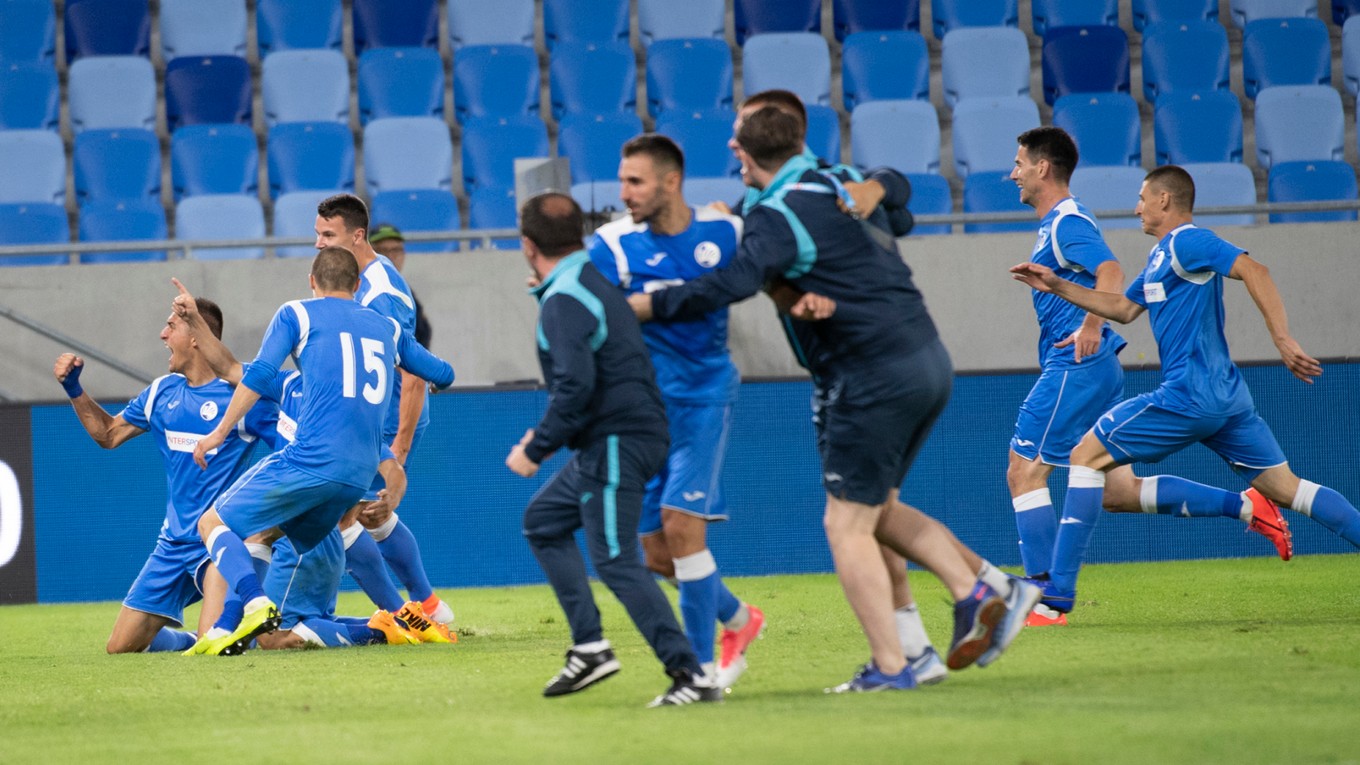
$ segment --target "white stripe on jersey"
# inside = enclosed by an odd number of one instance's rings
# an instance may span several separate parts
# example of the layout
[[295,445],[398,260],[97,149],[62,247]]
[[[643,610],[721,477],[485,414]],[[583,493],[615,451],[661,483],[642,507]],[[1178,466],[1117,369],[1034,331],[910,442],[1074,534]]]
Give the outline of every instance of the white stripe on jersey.
[[145,420],[150,423],[154,407],[154,404],[161,382],[172,375],[162,375],[151,382],[143,411]]
[[409,308],[414,311],[414,303],[412,297],[396,288],[393,284],[383,264],[383,259],[379,258],[371,263],[363,272],[363,278],[368,282],[370,289],[362,298],[361,305],[366,307],[379,297],[385,294],[393,295]]
[[723,213],[719,210],[711,206],[694,207],[694,214],[695,220],[702,222],[725,221],[731,224],[735,228],[737,242],[740,243],[743,232],[743,219],[734,215]]
[[1179,277],[1188,282],[1198,285],[1207,284],[1216,274],[1211,270],[1200,272],[1190,272],[1184,269],[1177,257],[1175,249],[1175,243],[1177,234],[1190,228],[1195,228],[1194,224],[1185,224],[1173,230],[1170,234],[1168,241],[1168,246],[1172,269]]
[[601,226],[595,232],[609,249],[614,257],[618,274],[618,282],[620,287],[626,290],[630,288],[632,275],[626,255],[621,245],[621,238],[629,234],[643,232],[648,230],[647,223],[634,223],[629,215]]
[[293,310],[298,319],[299,325],[299,340],[293,351],[294,355],[300,357],[308,341],[308,337],[310,329],[310,318],[306,309],[302,301],[294,300],[284,304]]
[[393,324],[394,333],[393,331],[394,364],[400,364],[401,358],[399,349],[402,330],[400,324],[394,319],[390,317],[383,317]]
[[1087,220],[1099,231],[1099,227],[1092,218],[1080,212],[1075,198],[1069,197],[1059,202],[1056,207],[1058,214],[1050,225],[1050,240],[1055,258],[1065,269],[1077,272],[1085,271],[1084,267],[1079,264],[1066,260],[1062,253],[1058,235],[1058,227],[1063,218],[1071,215]]

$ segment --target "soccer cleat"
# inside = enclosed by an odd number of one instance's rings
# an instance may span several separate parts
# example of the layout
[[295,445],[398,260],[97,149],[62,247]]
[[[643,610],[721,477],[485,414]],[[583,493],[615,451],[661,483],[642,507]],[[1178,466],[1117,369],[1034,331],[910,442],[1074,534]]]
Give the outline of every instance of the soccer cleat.
[[368,627],[382,633],[386,639],[388,645],[412,645],[421,643],[421,639],[410,631],[389,612],[384,610],[377,610],[368,622]]
[[1001,655],[1024,628],[1027,618],[1042,597],[1042,589],[1019,578],[1010,576],[1011,589],[1005,599],[1006,613],[992,633],[990,645],[978,658],[976,663],[980,667],[986,667],[1000,657]]
[[[909,690],[918,686],[918,682],[909,663],[902,671],[895,675],[885,674],[871,661],[860,668],[850,680],[831,688],[824,689],[824,693],[845,693],[872,692],[888,690]],[[933,648],[927,652],[933,654]]]
[[217,629],[210,630],[185,652],[185,655],[214,655],[233,656],[243,654],[257,636],[277,629],[281,623],[281,617],[277,608],[272,602],[266,601],[265,605],[245,613],[235,630],[229,633],[217,634]]
[[605,648],[597,652],[589,653],[579,652],[574,649],[569,649],[566,654],[566,664],[546,686],[543,692],[544,697],[556,697],[580,691],[611,676],[619,671],[621,666],[612,650]]
[[1006,599],[984,582],[979,581],[965,599],[956,603],[954,608],[955,628],[946,662],[948,669],[959,670],[968,667],[991,645],[993,631],[1007,614]]
[[422,642],[431,643],[457,643],[457,638],[444,625],[427,618],[421,604],[415,601],[405,603],[400,611],[395,614],[395,618],[406,625],[407,630]]
[[1266,497],[1254,488],[1250,488],[1242,494],[1252,504],[1252,518],[1248,526],[1249,530],[1260,534],[1270,540],[1275,547],[1281,560],[1288,561],[1292,558],[1292,533],[1277,504]]
[[745,654],[751,643],[763,634],[765,619],[762,609],[748,604],[749,619],[746,625],[739,630],[723,629],[720,639],[721,653],[717,669],[716,680],[718,687],[725,689],[734,685],[744,672],[746,668]]
[[432,621],[447,627],[452,625],[455,618],[455,614],[447,602],[441,599],[437,607],[431,612],[427,612],[427,617]]
[[705,683],[701,676],[697,676],[686,670],[667,670],[673,682],[671,688],[648,704],[648,708],[667,706],[677,706],[703,702],[721,702],[723,698],[723,689],[717,685]]
[[1025,626],[1030,627],[1061,626],[1067,626],[1068,622],[1065,614],[1049,607],[1041,602],[1034,607],[1030,614],[1026,617]]
[[933,647],[927,647],[923,653],[916,657],[908,659],[908,664],[917,686],[923,686],[937,684],[948,678],[948,671],[943,660]]
[[1051,580],[1045,579],[1026,578],[1025,582],[1042,588],[1042,597],[1039,604],[1061,614],[1071,613],[1075,604],[1075,591],[1059,590]]

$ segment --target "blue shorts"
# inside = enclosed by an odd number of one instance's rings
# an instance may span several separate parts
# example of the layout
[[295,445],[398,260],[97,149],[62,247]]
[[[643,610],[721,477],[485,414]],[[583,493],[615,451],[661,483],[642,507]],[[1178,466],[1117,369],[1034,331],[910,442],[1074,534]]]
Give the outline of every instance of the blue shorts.
[[1076,366],[1043,371],[1020,408],[1010,445],[1011,451],[1028,460],[1040,459],[1047,464],[1062,467],[1068,466],[1071,451],[1102,414],[1119,404],[1124,394],[1124,373],[1117,356],[1110,354],[1099,360]]
[[290,537],[300,553],[305,553],[325,538],[334,528],[346,511],[363,497],[363,489],[338,483],[298,469],[282,459],[278,452],[265,457],[241,476],[216,500],[215,507],[223,522],[241,538],[277,527]]
[[203,577],[211,560],[202,542],[180,542],[158,539],[157,543],[123,601],[123,605],[134,610],[166,618],[181,627],[184,608],[200,600]]
[[266,595],[279,606],[282,617],[282,629],[290,629],[308,619],[332,619],[335,611],[337,595],[344,567],[344,548],[339,530],[333,528],[331,533],[309,551],[300,555],[287,536],[276,542],[269,572],[263,585]]
[[[374,476],[372,484],[361,500],[369,502],[378,500],[378,492],[385,488],[386,484],[380,472]],[[411,448],[407,456],[406,464],[403,467],[409,472],[412,457],[415,453],[420,442],[425,429],[418,427],[412,441]],[[390,439],[384,434],[384,440],[390,444]]]
[[727,520],[728,516],[721,488],[721,475],[731,422],[731,405],[667,403],[666,410],[671,440],[671,445],[666,464],[648,484],[639,525],[639,534],[644,536],[658,533],[662,528],[661,508],[666,507],[709,521]]
[[1253,408],[1233,414],[1212,417],[1194,416],[1161,405],[1157,390],[1125,401],[1101,417],[1094,428],[1095,435],[1120,464],[1157,462],[1194,443],[1202,443],[1221,457],[1249,480],[1264,470],[1288,462],[1268,426]]

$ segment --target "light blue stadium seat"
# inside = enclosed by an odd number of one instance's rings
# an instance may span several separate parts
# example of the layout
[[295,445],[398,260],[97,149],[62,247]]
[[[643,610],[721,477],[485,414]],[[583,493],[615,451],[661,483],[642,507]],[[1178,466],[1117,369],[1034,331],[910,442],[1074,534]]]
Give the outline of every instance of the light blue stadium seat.
[[725,34],[725,0],[693,0],[683,3],[677,3],[672,0],[638,0],[637,18],[641,41],[645,49],[660,40],[709,38],[722,41]]
[[1236,94],[1226,91],[1193,92],[1176,91],[1163,94],[1156,102],[1153,123],[1157,165],[1174,164],[1242,161],[1243,141],[1243,121],[1241,107]]
[[[202,195],[183,198],[176,206],[176,240],[220,241],[262,238],[266,237],[263,211],[257,197],[245,195]],[[245,247],[193,249],[192,258],[199,260],[256,259],[264,257],[264,248]]]
[[119,128],[137,128],[155,131],[157,94],[155,73],[150,60],[137,56],[99,56],[84,58],[73,63],[68,70],[68,103],[72,132],[78,133],[86,129]]
[[[963,209],[964,213],[1028,212],[1032,215],[1033,209],[1020,201],[1020,193],[1014,181],[1009,178],[1009,172],[991,171],[981,171],[968,176],[964,181]],[[1032,232],[1036,225],[1032,219],[1017,222],[1001,223],[969,223],[964,226],[964,233]]]
[[955,157],[955,174],[965,179],[974,172],[1009,171],[1013,165],[1017,149],[1016,137],[1022,132],[1040,125],[1038,107],[1033,100],[1021,95],[1003,98],[981,98],[961,100],[955,107],[953,117],[953,145]]
[[340,52],[329,49],[284,50],[269,56],[262,63],[261,86],[266,126],[289,122],[335,121],[348,125],[350,83],[348,63]]
[[56,20],[53,1],[49,0],[7,0],[0,4],[0,64],[45,62],[52,65],[55,61],[55,40]]
[[657,119],[656,131],[673,139],[684,153],[685,177],[737,177],[741,166],[727,144],[736,115],[729,109],[714,109],[705,111],[691,112],[669,111]]
[[571,186],[569,192],[588,216],[603,216],[605,222],[616,215],[626,211],[620,199],[621,184],[616,180],[599,181],[576,183]]
[[32,129],[0,131],[0,203],[46,203],[63,204],[65,199],[66,161],[64,146],[61,137],[54,131]]
[[1119,26],[1119,0],[1031,0],[1033,30],[1036,35],[1042,37],[1048,29],[1065,26],[1079,26],[1096,25]]
[[347,126],[332,122],[284,123],[270,129],[266,151],[270,191],[274,198],[297,191],[336,189],[353,193],[355,185],[355,150],[353,138]]
[[65,54],[68,64],[86,56],[113,56],[130,55],[144,57],[149,56],[151,20],[148,0],[67,0],[64,6]]
[[1081,165],[1120,165],[1137,166],[1141,164],[1141,123],[1138,106],[1130,95],[1122,93],[1070,94],[1058,99],[1054,106],[1053,125],[1063,128],[1072,136],[1078,147]]
[[[67,215],[63,205],[48,203],[0,203],[0,246],[63,244],[70,241],[70,230]],[[58,265],[69,262],[69,256],[62,254],[0,257],[0,267],[13,266]]]
[[731,176],[715,177],[685,177],[683,192],[686,203],[696,208],[715,202],[722,202],[731,205],[744,198],[746,187],[740,179]]
[[245,59],[237,56],[178,57],[167,64],[164,84],[167,127],[172,132],[183,125],[226,123],[250,124],[252,117],[252,84],[250,68]]
[[1281,85],[1331,85],[1331,44],[1326,24],[1317,18],[1295,18],[1291,19],[1263,19],[1248,23],[1244,32],[1242,47],[1243,77],[1244,91],[1249,98],[1254,98],[1261,89]]
[[[375,223],[390,223],[405,234],[434,231],[461,231],[461,222],[457,199],[448,191],[426,189],[422,190],[401,190],[384,192],[373,196],[370,208],[370,219]],[[449,252],[459,250],[459,244],[452,240],[427,242],[406,242],[406,250],[410,253]]]
[[593,115],[635,111],[637,94],[637,68],[631,47],[623,43],[594,43],[563,42],[553,49],[550,60],[549,73],[553,117],[559,120],[567,113]]
[[513,189],[515,184],[514,163],[515,158],[549,157],[551,153],[546,126],[537,114],[502,117],[469,118],[463,125],[462,144],[462,167],[464,186],[469,193],[482,188]]
[[853,112],[859,104],[874,100],[929,99],[929,55],[924,38],[918,31],[874,31],[853,33],[844,40],[842,48],[842,82],[846,110]]
[[1240,214],[1202,215],[1198,210],[1205,208],[1256,204],[1256,189],[1254,176],[1250,168],[1240,162],[1223,162],[1219,163],[1188,163],[1180,166],[1192,176],[1195,185],[1196,225],[1211,228],[1234,225],[1253,225],[1254,215],[1247,213]]
[[903,174],[939,173],[940,169],[940,132],[938,116],[933,105],[928,101],[912,100],[882,100],[862,104],[853,113],[851,119],[851,163],[860,167],[889,167]]
[[161,0],[159,7],[160,39],[162,59],[167,62],[179,56],[229,55],[246,57],[247,8],[245,0]]
[[948,32],[965,27],[1009,26],[1018,28],[1019,22],[1017,0],[931,0],[933,32],[936,38],[942,40],[946,37]]
[[731,52],[725,41],[702,38],[697,39],[667,39],[653,43],[647,50],[646,72],[648,111],[653,117],[671,110],[689,111],[733,107],[733,64]]
[[286,50],[327,48],[339,51],[341,49],[344,17],[341,0],[256,0],[256,26],[259,55],[262,59],[273,53]]
[[453,64],[455,116],[460,123],[472,117],[490,117],[528,115],[537,115],[540,107],[540,81],[537,55],[531,47],[510,44],[506,45],[469,45],[454,51]]
[[1130,93],[1130,52],[1126,33],[1119,27],[1099,25],[1095,26],[1073,26],[1052,28],[1045,34],[1042,49],[1042,66],[1045,101],[1052,105],[1058,97],[1072,93],[1107,92]]
[[357,75],[358,105],[361,125],[375,118],[406,116],[429,116],[443,119],[444,91],[444,73],[442,60],[437,49],[423,48],[391,47],[367,50],[359,59]]
[[1318,17],[1318,3],[1314,0],[1230,0],[1231,22],[1239,29],[1244,29],[1249,22],[1268,18],[1279,18]]
[[1258,167],[1268,169],[1279,162],[1344,160],[1344,114],[1339,93],[1329,86],[1317,85],[1267,87],[1258,94],[1255,115],[1255,123]]
[[751,36],[774,33],[811,33],[820,35],[821,10],[821,0],[733,0],[734,28],[736,44],[742,47]]
[[373,120],[364,129],[363,154],[367,192],[370,197],[385,191],[421,189],[438,189],[449,191],[452,186],[452,170],[453,148],[448,126],[441,120],[430,117],[396,117]]
[[[308,238],[315,240],[315,223],[318,205],[326,198],[352,189],[316,189],[294,191],[282,194],[275,199],[273,207],[273,236],[280,238]],[[315,256],[317,251],[312,243],[303,245],[274,247],[276,257],[287,257],[310,258]]]
[[81,206],[94,202],[141,200],[159,203],[161,188],[161,152],[159,140],[153,132],[137,128],[87,130],[75,136],[72,157],[75,193]]
[[945,104],[951,108],[963,98],[1025,96],[1030,95],[1030,56],[1028,42],[1023,32],[1013,27],[959,28],[949,33],[943,42],[940,62]]
[[842,147],[839,115],[834,109],[828,106],[812,104],[805,105],[808,121],[806,140],[807,146],[821,159],[831,164],[840,163]]
[[512,45],[534,46],[535,6],[533,0],[499,0],[493,3],[485,0],[448,0],[448,19],[450,42],[456,56],[459,50],[465,46],[489,46]]
[[597,181],[616,181],[621,157],[620,150],[624,142],[642,132],[642,121],[633,113],[610,115],[568,115],[559,123],[558,154],[569,159],[572,185]]
[[1230,90],[1230,52],[1226,29],[1215,21],[1161,21],[1152,23],[1143,28],[1142,65],[1145,100],[1153,104],[1162,93],[1182,91]]
[[833,18],[834,32],[837,40],[843,41],[850,34],[869,31],[920,31],[920,0],[833,0]]
[[353,37],[355,54],[360,55],[369,48],[392,47],[438,47],[439,0],[353,0]]
[[21,129],[38,129],[57,130],[59,126],[59,88],[56,70],[50,62],[32,62],[0,64],[0,130]]
[[[515,229],[518,225],[515,193],[513,188],[488,188],[474,190],[469,196],[469,230],[488,229]],[[498,238],[492,240],[492,246],[497,249],[518,249],[520,245],[518,238]],[[480,243],[474,242],[473,247],[481,248]]]
[[770,89],[785,89],[794,92],[807,104],[831,106],[831,67],[829,49],[825,40],[818,34],[807,32],[784,32],[755,35],[747,41],[743,49],[743,78],[744,92],[747,96]]
[[1135,30],[1143,32],[1149,24],[1165,21],[1218,21],[1219,0],[1131,0],[1132,19]]
[[[81,208],[78,228],[79,242],[115,242],[169,239],[165,210],[158,200],[121,200],[94,202]],[[154,262],[167,260],[167,254],[164,250],[123,252],[85,252],[80,255],[80,263]]]
[[1360,93],[1360,16],[1353,16],[1347,19],[1343,28],[1342,43],[1343,78],[1346,90],[1354,96]]
[[[911,194],[907,208],[916,216],[935,214],[948,214],[952,212],[952,195],[948,180],[937,174],[909,174],[905,176],[911,187]],[[950,234],[951,225],[946,224],[923,224],[917,223],[911,231],[911,235],[935,235]]]
[[[1268,202],[1289,202],[1347,200],[1357,200],[1357,186],[1355,169],[1347,163],[1338,161],[1319,161],[1315,162],[1282,162],[1271,166],[1268,182]],[[1295,223],[1357,220],[1357,212],[1352,210],[1310,212],[1270,213],[1269,223]]]
[[546,47],[552,52],[561,42],[604,45],[617,43],[627,46],[629,42],[629,0],[543,0],[543,19]]
[[[1070,189],[1078,201],[1097,214],[1107,211],[1133,211],[1138,203],[1141,186],[1146,173],[1142,168],[1125,166],[1089,166],[1083,161],[1074,171],[1070,181]],[[1116,218],[1112,217],[1097,217],[1102,230],[1129,229],[1141,229],[1141,223],[1137,217]]]
[[258,190],[259,154],[255,133],[246,125],[217,124],[187,125],[176,131],[171,137],[171,164],[174,198],[178,202],[182,197],[209,194],[256,194]]

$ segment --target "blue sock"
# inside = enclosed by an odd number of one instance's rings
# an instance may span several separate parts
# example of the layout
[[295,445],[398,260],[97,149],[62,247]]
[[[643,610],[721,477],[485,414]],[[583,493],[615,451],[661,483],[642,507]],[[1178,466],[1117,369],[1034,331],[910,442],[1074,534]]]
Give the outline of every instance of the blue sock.
[[378,543],[382,556],[391,567],[398,579],[407,590],[411,600],[423,602],[433,595],[433,589],[425,572],[421,555],[416,539],[407,526],[399,520],[389,535]]
[[1243,502],[1240,494],[1169,475],[1161,475],[1143,479],[1141,502],[1145,512],[1182,517],[1225,517],[1240,519]]
[[193,646],[196,641],[196,637],[194,633],[163,626],[154,637],[146,652],[181,652]]
[[1048,573],[1052,560],[1058,525],[1049,490],[1042,488],[1014,497],[1012,501],[1019,539],[1023,566],[1027,576],[1037,576]]
[[715,630],[714,623],[717,618],[719,577],[714,559],[707,548],[697,553],[674,560],[679,587],[679,602],[686,634],[700,664],[712,663],[714,659]]
[[346,647],[356,645],[366,645],[376,642],[386,642],[381,633],[368,627],[365,619],[361,625],[353,625],[344,621],[309,618],[294,627],[294,633],[312,633],[306,637],[310,643],[314,638],[329,648]]
[[219,571],[243,603],[250,603],[253,599],[264,596],[260,582],[254,571],[252,558],[240,537],[225,526],[221,526],[211,534],[208,544],[209,553]]
[[1069,484],[1064,507],[1064,515],[1056,536],[1053,560],[1050,572],[1054,591],[1068,593],[1075,592],[1078,573],[1102,508],[1105,474],[1093,469],[1075,465],[1070,468]]
[[234,631],[242,619],[244,606],[243,602],[233,594],[229,594],[223,606],[223,610],[213,626],[230,632]]
[[400,610],[405,603],[392,580],[377,543],[361,529],[355,540],[345,551],[347,571],[378,608],[394,613]]
[[1316,521],[1354,546],[1360,547],[1360,513],[1352,504],[1336,491],[1309,481],[1301,481],[1300,486],[1291,509],[1310,515]]
[[725,623],[729,621],[736,615],[742,604],[740,600],[729,590],[723,581],[719,578],[717,594],[717,607],[716,614],[718,621]]

